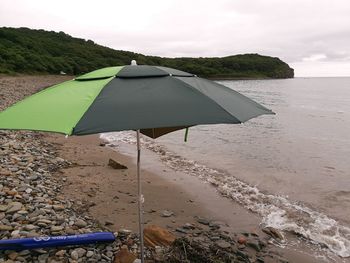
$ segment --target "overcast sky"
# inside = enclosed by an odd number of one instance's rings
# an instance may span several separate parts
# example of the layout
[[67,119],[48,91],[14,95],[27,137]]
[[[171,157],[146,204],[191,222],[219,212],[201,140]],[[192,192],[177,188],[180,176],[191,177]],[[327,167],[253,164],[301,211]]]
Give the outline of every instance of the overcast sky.
[[58,31],[63,31],[75,37],[91,39],[95,42],[115,49],[132,51],[150,55],[173,57],[183,56],[200,57],[226,56],[241,53],[257,53],[281,58],[295,69],[296,76],[350,76],[350,0],[344,0],[197,0],[93,0],[62,0],[58,1],[40,0],[2,0],[0,4],[0,26],[25,27]]

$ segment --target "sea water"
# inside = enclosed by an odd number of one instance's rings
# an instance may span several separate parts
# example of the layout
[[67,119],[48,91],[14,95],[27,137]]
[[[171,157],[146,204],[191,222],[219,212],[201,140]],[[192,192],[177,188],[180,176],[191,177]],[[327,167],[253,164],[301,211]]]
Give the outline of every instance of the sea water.
[[[154,140],[142,138],[142,145],[156,153],[163,162],[173,169],[185,172],[211,183],[222,194],[238,202],[246,208],[260,215],[262,224],[284,230],[300,234],[312,242],[323,245],[333,253],[342,257],[350,257],[350,78],[296,78],[281,80],[261,80],[217,81],[221,84],[238,91],[273,110],[277,114],[258,117],[243,124],[233,125],[204,125],[190,128],[188,142],[184,142],[184,131],[178,131]],[[105,134],[102,136],[112,141],[135,143],[134,133],[122,132],[121,133]]]

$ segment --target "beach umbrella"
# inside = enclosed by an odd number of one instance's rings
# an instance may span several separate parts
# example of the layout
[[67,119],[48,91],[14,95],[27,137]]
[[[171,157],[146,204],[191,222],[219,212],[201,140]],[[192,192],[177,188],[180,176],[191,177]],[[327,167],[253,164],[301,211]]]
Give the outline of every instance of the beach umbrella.
[[144,256],[142,206],[143,200],[140,178],[140,132],[154,139],[169,132],[201,124],[208,124],[229,123],[234,124],[241,123],[263,114],[274,114],[270,110],[241,94],[227,87],[214,82],[180,70],[159,66],[137,65],[134,60],[131,65],[104,68],[85,74],[74,79],[45,89],[27,98],[0,112],[0,129],[25,130],[31,130],[61,133],[67,135],[83,135],[126,130],[135,130],[137,138],[137,166],[139,223],[141,254],[142,263]]

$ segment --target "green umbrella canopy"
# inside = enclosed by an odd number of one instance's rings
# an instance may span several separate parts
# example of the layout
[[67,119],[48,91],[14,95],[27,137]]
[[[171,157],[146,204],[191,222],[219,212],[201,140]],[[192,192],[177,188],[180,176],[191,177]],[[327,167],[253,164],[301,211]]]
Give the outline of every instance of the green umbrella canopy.
[[61,133],[68,135],[82,135],[106,132],[128,130],[139,130],[150,137],[155,138],[172,131],[182,128],[202,124],[229,123],[240,123],[263,114],[274,114],[270,110],[237,92],[217,83],[197,77],[192,74],[169,68],[143,65],[139,66],[130,66],[108,67],[88,73],[77,78],[48,88],[27,98],[0,112],[0,129],[16,129],[45,131]]

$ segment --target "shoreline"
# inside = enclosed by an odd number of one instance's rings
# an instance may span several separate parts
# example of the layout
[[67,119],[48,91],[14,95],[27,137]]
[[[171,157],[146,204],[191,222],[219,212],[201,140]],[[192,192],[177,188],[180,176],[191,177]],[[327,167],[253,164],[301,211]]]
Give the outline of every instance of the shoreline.
[[[41,158],[36,156],[35,168],[43,175],[39,176],[40,182],[28,183],[26,177],[17,177],[18,172],[6,171],[13,168],[11,162],[9,168],[7,162],[8,154],[24,159],[32,153],[25,150],[20,152],[15,148],[9,147],[4,156],[5,160],[1,168],[1,184],[6,186],[5,202],[9,204],[13,201],[22,203],[22,212],[31,214],[39,201],[39,210],[44,214],[44,218],[55,219],[45,227],[37,227],[29,233],[23,230],[29,223],[12,222],[10,216],[5,213],[4,225],[11,225],[12,232],[6,231],[2,233],[2,237],[25,237],[29,234],[37,235],[55,233],[65,234],[90,231],[117,230],[121,228],[136,229],[137,221],[135,171],[135,159],[122,153],[118,153],[109,148],[99,146],[100,140],[95,136],[73,137],[65,139],[63,135],[57,135],[46,133],[14,132],[6,131],[3,139],[11,138],[12,143],[38,148],[45,157]],[[199,224],[196,216],[224,222],[223,231],[229,230],[236,233],[249,232],[258,234],[259,238],[269,240],[267,236],[259,230],[259,220],[256,216],[232,201],[220,196],[213,188],[196,178],[174,172],[154,159],[143,150],[141,159],[142,174],[144,181],[144,192],[146,197],[145,212],[146,223],[164,226],[178,235],[176,228],[187,223]],[[68,76],[46,76],[0,77],[0,98],[4,98],[4,104],[0,107],[5,107],[26,96],[43,88],[65,80]],[[306,255],[308,249],[301,251],[269,245],[266,254],[273,258],[276,253],[281,255],[290,262],[321,262],[313,256]],[[34,205],[21,197],[26,195],[26,189],[17,185],[25,183],[34,192],[28,196],[46,196],[46,190],[42,186],[46,185],[59,192],[50,192],[50,200],[34,199]],[[111,170],[107,165],[109,157],[129,167],[126,171]],[[71,221],[72,216],[76,218],[82,218],[89,224],[85,227],[72,228],[66,223]],[[53,172],[49,169],[56,169],[66,162],[61,158],[65,158],[74,165]],[[169,217],[163,217],[159,214],[164,210],[170,210],[175,214]],[[65,208],[52,214],[53,204],[58,205]],[[42,254],[48,257],[56,254],[58,250],[54,249]],[[65,258],[69,258],[73,248],[69,248],[64,252]],[[105,251],[102,247],[96,256],[104,255]],[[111,251],[117,252],[119,244],[115,244]],[[37,224],[35,216],[30,225]],[[38,254],[28,255],[37,259]],[[41,164],[46,171],[41,172]],[[61,230],[52,232],[52,228]],[[97,219],[99,224],[94,224]],[[0,254],[0,259],[5,255]],[[34,173],[29,170],[28,174]],[[59,219],[55,220],[56,214]]]
[[[89,209],[89,213],[103,226],[107,225],[113,232],[125,228],[138,233],[136,193],[137,194],[135,158],[107,147],[100,146],[101,140],[95,135],[65,138],[61,135],[48,135],[48,142],[55,144],[60,148],[59,153],[61,157],[73,163],[72,167],[65,168],[57,175],[66,179],[62,192],[70,199],[79,200],[84,203],[93,204]],[[220,195],[214,188],[194,177],[176,172],[152,158],[146,150],[142,149],[141,166],[143,192],[145,196],[144,213],[145,226],[150,225],[156,225],[167,229],[179,237],[186,236],[175,230],[185,224],[198,225],[197,219],[202,218],[222,223],[222,230],[232,234],[239,235],[239,233],[256,233],[261,239],[270,240],[269,236],[263,232],[259,226],[260,221],[257,215],[248,211],[235,202]],[[299,262],[312,263],[321,261],[312,255],[311,251],[302,247],[288,247],[283,248],[273,245],[269,245],[271,254],[279,254],[289,262]],[[115,170],[107,166],[110,158],[129,168],[125,170]],[[161,216],[164,209],[174,214],[168,217]],[[293,235],[287,235],[287,239],[294,238]]]

